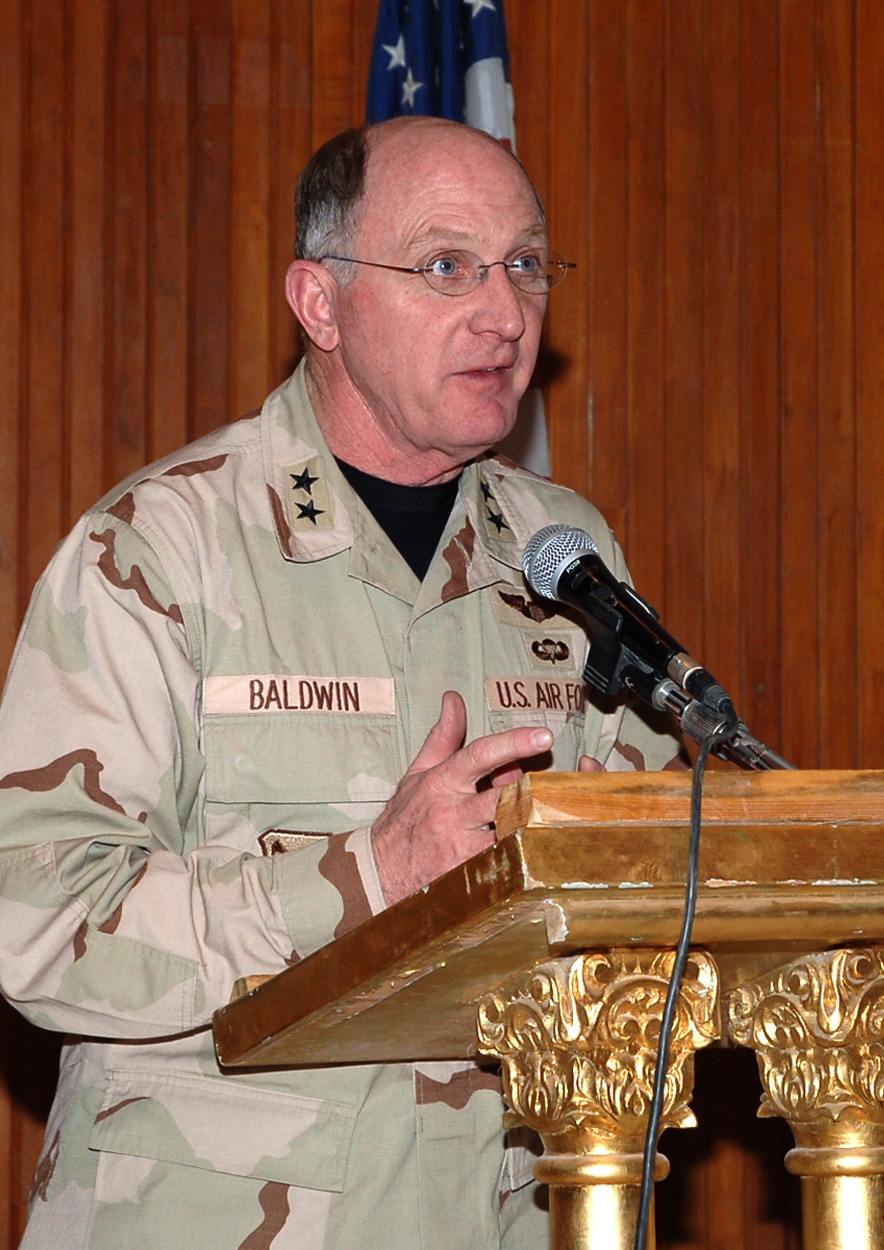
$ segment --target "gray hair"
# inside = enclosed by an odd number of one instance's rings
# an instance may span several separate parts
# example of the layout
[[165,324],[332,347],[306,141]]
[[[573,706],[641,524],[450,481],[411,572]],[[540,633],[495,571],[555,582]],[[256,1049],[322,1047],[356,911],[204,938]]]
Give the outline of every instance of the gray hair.
[[297,259],[315,260],[330,253],[345,253],[349,249],[355,231],[357,214],[363,198],[369,151],[369,125],[348,129],[329,140],[318,149],[303,168],[297,184],[295,255]]

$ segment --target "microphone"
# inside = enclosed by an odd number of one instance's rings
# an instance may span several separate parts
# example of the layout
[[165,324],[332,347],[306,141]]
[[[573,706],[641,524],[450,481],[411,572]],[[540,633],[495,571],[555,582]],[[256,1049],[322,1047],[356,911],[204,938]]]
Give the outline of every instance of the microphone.
[[617,579],[603,562],[591,537],[583,530],[563,524],[551,524],[534,534],[524,550],[523,571],[528,584],[539,596],[571,605],[592,620],[593,634],[584,679],[605,694],[616,694],[625,684],[659,708],[664,707],[673,684],[712,711],[735,717],[732,700],[708,671],[660,624],[658,612],[627,583]]

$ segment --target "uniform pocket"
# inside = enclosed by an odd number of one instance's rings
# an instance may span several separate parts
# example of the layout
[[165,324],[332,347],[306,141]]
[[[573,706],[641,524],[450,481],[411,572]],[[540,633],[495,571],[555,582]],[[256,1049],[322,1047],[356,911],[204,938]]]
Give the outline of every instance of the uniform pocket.
[[241,807],[257,803],[279,805],[387,801],[395,788],[400,768],[395,719],[390,717],[321,713],[309,717],[286,713],[217,715],[205,718],[204,745],[206,760],[206,795],[208,802]]
[[90,1135],[90,1147],[94,1150],[306,1188],[342,1192],[357,1109],[345,1104],[184,1073],[163,1074],[117,1070],[109,1073],[105,1098]]

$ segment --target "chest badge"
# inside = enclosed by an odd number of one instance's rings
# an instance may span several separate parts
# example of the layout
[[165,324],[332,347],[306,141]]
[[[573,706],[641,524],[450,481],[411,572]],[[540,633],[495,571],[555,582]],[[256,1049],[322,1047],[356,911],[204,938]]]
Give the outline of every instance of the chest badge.
[[570,648],[564,641],[545,638],[533,642],[531,646],[532,654],[539,660],[553,664],[564,662],[570,658]]

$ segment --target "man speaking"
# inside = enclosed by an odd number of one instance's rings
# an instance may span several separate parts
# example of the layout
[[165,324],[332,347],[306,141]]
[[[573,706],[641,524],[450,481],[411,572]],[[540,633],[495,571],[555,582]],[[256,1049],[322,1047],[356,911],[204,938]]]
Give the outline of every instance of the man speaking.
[[275,974],[492,844],[497,788],[526,768],[664,768],[679,746],[622,704],[599,705],[581,684],[588,643],[578,616],[532,595],[521,575],[523,548],[540,526],[561,521],[588,532],[607,566],[624,578],[623,560],[600,516],[580,496],[486,453],[510,431],[535,362],[547,297],[568,267],[550,248],[541,203],[519,162],[484,133],[426,117],[394,121],[340,135],[315,154],[298,181],[296,258],[286,277],[287,298],[304,331],[305,360],[259,412],[142,471],[91,509],[61,547],[35,593],[0,708],[0,978],[5,996],[38,1025],[66,1032],[60,1081],[33,1193],[24,1250],[259,1250],[355,1250],[487,1250],[545,1245],[544,1213],[531,1179],[532,1153],[505,1136],[497,1072],[469,1061],[223,1074],[214,1058],[210,1020],[243,974]]

